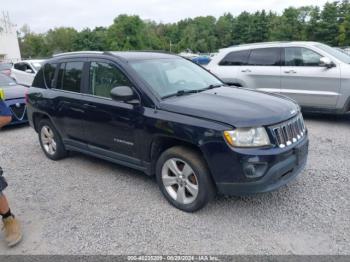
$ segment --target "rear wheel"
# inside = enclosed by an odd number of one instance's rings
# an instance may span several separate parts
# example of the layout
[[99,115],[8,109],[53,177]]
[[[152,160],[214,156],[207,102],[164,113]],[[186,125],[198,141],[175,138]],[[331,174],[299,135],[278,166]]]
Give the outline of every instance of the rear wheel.
[[47,157],[53,160],[58,160],[63,158],[68,155],[60,136],[52,124],[49,120],[44,119],[39,122],[38,134],[41,147]]
[[187,212],[194,212],[204,207],[215,195],[215,188],[211,178],[210,173],[204,160],[197,152],[183,147],[174,147],[165,151],[160,157],[157,163],[156,171],[157,181],[161,191],[170,203],[177,208]]

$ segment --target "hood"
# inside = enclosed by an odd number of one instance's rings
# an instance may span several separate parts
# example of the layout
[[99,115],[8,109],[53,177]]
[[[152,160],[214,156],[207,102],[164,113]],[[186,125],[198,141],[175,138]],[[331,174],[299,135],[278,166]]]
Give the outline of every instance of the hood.
[[20,85],[14,85],[12,86],[1,87],[0,85],[0,89],[3,89],[5,94],[5,100],[8,100],[20,98],[25,98],[25,95],[28,89],[28,88],[25,87]]
[[189,115],[217,121],[231,125],[235,127],[248,127],[272,125],[286,120],[297,114],[299,110],[299,106],[289,99],[273,94],[268,94],[257,91],[231,87],[222,87],[198,93],[169,98],[160,102],[160,108],[167,111]]

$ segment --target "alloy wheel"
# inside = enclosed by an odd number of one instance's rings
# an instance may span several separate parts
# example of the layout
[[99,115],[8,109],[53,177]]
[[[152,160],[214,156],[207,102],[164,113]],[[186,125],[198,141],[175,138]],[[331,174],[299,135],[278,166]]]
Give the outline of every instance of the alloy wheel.
[[57,145],[55,139],[54,133],[50,127],[45,125],[46,126],[43,126],[40,133],[41,139],[42,144],[44,149],[49,155],[53,155],[55,154],[57,149]]
[[195,201],[198,195],[199,186],[197,177],[194,171],[189,164],[182,160],[177,158],[170,158],[163,164],[162,171],[162,181],[165,188],[168,194],[176,201],[182,204],[190,204]]

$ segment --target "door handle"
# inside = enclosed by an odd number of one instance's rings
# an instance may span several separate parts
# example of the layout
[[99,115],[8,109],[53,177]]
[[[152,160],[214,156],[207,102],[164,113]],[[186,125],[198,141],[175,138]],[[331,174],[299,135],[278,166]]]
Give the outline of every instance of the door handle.
[[242,70],[241,71],[241,72],[246,73],[250,73],[252,71],[249,69],[244,69]]
[[91,104],[85,103],[87,104],[83,104],[84,107],[92,109],[96,109],[98,107],[96,106]]
[[296,74],[296,71],[294,70],[287,70],[285,71],[284,72],[284,73],[289,74]]

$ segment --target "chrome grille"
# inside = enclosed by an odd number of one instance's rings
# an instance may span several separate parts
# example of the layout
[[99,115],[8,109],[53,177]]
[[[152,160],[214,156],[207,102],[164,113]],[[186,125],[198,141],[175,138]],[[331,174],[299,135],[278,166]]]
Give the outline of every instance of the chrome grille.
[[305,127],[303,118],[301,114],[300,114],[295,117],[287,121],[274,126],[271,126],[270,129],[275,139],[276,143],[280,148],[284,148],[291,145],[301,139],[305,134],[306,129]]

